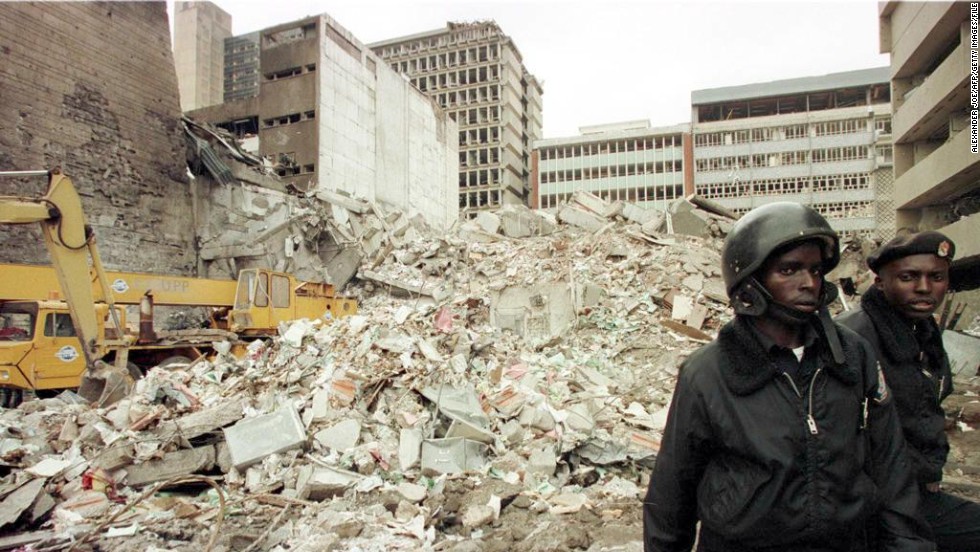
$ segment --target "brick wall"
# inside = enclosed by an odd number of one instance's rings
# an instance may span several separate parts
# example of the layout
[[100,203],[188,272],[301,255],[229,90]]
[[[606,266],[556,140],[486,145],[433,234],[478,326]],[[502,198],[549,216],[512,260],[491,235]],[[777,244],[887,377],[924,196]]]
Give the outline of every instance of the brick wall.
[[[0,170],[48,169],[59,165],[78,187],[89,223],[94,227],[104,263],[109,267],[137,271],[192,274],[195,266],[193,213],[186,174],[185,148],[179,122],[180,112],[165,2],[4,3],[0,3]],[[48,263],[37,225],[0,227],[0,262]],[[0,195],[39,195],[47,188],[44,179],[13,180],[0,178]]]

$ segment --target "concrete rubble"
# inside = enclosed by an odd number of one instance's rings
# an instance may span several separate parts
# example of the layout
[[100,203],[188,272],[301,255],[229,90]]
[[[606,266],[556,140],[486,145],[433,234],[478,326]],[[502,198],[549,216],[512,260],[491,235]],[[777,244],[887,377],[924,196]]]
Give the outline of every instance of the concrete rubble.
[[[0,413],[0,548],[81,541],[112,549],[204,549],[214,533],[217,549],[298,550],[641,550],[639,500],[659,445],[679,364],[730,319],[720,272],[720,240],[710,222],[723,218],[686,200],[670,209],[706,223],[702,236],[667,232],[687,224],[658,211],[581,194],[555,214],[513,207],[486,214],[439,235],[402,215],[377,216],[378,206],[326,193],[321,199],[347,219],[349,235],[363,253],[348,284],[361,297],[359,314],[338,320],[295,320],[275,340],[250,342],[242,359],[225,352],[197,363],[152,369],[127,398],[108,408],[93,409],[68,392]],[[379,227],[349,223],[373,215]]]

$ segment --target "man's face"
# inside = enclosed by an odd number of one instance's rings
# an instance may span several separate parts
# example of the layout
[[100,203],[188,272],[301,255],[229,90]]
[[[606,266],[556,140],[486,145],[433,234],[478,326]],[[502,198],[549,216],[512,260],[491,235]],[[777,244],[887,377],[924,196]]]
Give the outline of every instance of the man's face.
[[818,308],[823,276],[822,272],[823,260],[821,248],[818,244],[810,242],[802,244],[781,254],[768,259],[762,270],[761,282],[776,302],[784,306],[808,313],[814,313]]
[[889,304],[906,317],[913,319],[925,319],[932,315],[939,306],[948,288],[949,264],[947,260],[932,254],[917,254],[894,260],[881,267],[875,281],[876,286],[883,292]]

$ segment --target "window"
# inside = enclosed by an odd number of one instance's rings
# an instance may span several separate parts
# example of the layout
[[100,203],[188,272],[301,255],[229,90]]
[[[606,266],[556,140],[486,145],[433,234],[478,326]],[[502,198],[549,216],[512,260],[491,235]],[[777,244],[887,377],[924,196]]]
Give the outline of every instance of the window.
[[285,308],[289,307],[289,296],[290,290],[288,277],[280,275],[272,275],[271,290],[272,306],[275,308]]
[[44,328],[44,335],[48,337],[75,337],[76,333],[70,318],[70,315],[61,313],[51,313],[46,316]]
[[263,307],[268,306],[268,275],[265,273],[259,273],[257,276],[257,287],[254,294],[254,305],[258,307]]

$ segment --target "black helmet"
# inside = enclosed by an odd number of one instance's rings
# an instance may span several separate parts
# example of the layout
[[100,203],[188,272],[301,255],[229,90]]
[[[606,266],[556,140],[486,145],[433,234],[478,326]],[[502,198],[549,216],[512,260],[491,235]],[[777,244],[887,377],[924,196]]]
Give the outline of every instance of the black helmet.
[[729,299],[734,299],[741,285],[761,268],[769,256],[786,245],[815,239],[823,240],[824,274],[836,267],[840,259],[838,235],[818,212],[809,207],[794,202],[776,202],[752,209],[736,222],[726,238],[722,252],[722,273]]

